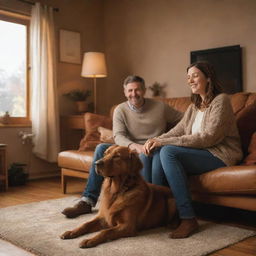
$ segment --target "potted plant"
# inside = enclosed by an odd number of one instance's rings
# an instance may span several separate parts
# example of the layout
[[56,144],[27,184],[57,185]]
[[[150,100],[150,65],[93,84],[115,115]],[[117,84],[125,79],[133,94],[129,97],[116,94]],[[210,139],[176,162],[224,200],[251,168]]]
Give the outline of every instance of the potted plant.
[[69,99],[75,102],[77,106],[78,112],[82,113],[87,111],[87,108],[88,106],[86,101],[89,96],[91,95],[91,91],[89,90],[83,90],[75,89],[63,95],[65,96]]
[[154,98],[155,97],[161,96],[161,95],[163,91],[163,88],[166,86],[162,86],[160,83],[156,82],[151,85],[153,86],[149,86],[149,88],[152,92]]
[[16,163],[11,164],[11,166],[8,170],[8,182],[10,186],[14,186],[25,185],[27,181],[28,176],[28,172],[27,174],[24,169],[26,166],[26,164],[16,162]]

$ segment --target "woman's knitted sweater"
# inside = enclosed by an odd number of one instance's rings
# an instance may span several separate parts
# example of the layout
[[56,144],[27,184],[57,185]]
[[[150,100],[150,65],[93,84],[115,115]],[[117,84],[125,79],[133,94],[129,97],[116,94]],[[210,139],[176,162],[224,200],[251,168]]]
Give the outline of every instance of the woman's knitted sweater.
[[242,159],[242,153],[240,139],[233,110],[229,98],[226,94],[220,94],[214,98],[210,105],[205,111],[201,126],[201,132],[199,133],[192,134],[192,127],[196,114],[198,110],[193,103],[191,104],[185,113],[181,121],[172,129],[168,132],[161,135],[155,138],[158,141],[163,145],[172,145],[203,149],[207,150],[220,159],[228,166],[235,164]]

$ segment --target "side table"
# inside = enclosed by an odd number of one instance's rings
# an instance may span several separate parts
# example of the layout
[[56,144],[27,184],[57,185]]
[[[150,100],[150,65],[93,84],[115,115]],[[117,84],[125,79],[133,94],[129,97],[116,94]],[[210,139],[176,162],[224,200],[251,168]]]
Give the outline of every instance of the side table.
[[0,189],[6,191],[8,188],[8,177],[7,168],[6,157],[6,153],[7,145],[5,144],[0,144]]
[[64,150],[77,149],[81,140],[85,133],[84,117],[83,113],[79,115],[73,115],[61,116],[61,123],[60,121],[61,127],[61,148],[62,152]]

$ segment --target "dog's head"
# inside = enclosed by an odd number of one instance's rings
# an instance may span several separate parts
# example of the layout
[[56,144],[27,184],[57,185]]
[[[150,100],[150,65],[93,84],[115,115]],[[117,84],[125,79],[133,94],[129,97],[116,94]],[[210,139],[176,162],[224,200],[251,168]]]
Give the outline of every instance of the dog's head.
[[124,175],[138,175],[143,166],[139,158],[137,153],[135,151],[131,151],[128,147],[113,145],[106,150],[103,158],[95,162],[96,168],[96,172],[104,177],[114,177]]

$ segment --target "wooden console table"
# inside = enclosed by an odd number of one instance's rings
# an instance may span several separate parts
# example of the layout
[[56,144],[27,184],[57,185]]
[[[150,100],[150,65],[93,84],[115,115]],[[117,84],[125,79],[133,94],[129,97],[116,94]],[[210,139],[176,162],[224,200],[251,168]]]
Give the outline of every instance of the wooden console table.
[[6,153],[7,145],[5,144],[0,144],[0,189],[6,191],[8,188],[8,175],[7,168],[6,157]]
[[65,116],[61,116],[61,123],[60,121],[61,127],[61,150],[77,149],[79,147],[79,143],[85,132],[84,119],[84,115],[69,115]]

